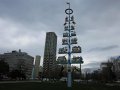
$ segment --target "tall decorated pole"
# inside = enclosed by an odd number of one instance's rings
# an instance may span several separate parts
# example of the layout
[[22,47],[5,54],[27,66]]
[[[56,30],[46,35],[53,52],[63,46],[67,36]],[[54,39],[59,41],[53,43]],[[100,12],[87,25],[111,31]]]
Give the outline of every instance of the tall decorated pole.
[[71,16],[70,16],[73,12],[72,8],[71,10],[70,7],[70,3],[66,3],[69,5],[69,8],[65,10],[65,13],[69,16],[65,18],[67,19],[65,23],[68,21],[68,26],[66,25],[68,28],[68,33],[69,31],[68,36],[68,78],[67,83],[68,87],[71,87],[72,80],[71,79],[71,27],[70,29],[71,25],[71,22],[70,24],[71,20]]
[[65,31],[63,34],[62,45],[65,45],[65,47],[61,48],[59,48],[59,54],[67,54],[68,56],[68,61],[65,56],[62,56],[58,57],[57,61],[59,65],[60,64],[67,64],[67,74],[68,72],[67,79],[67,85],[68,87],[72,87],[72,76],[71,72],[72,72],[71,68],[71,64],[80,64],[80,76],[81,74],[81,64],[83,63],[82,59],[83,60],[81,56],[73,56],[71,59],[71,55],[75,53],[81,53],[81,47],[79,46],[74,46],[72,45],[77,44],[77,41],[75,29],[75,24],[76,24],[74,20],[73,11],[70,7],[70,3],[68,1],[67,5],[68,3],[68,7],[65,11],[66,15],[67,15],[65,19],[64,27],[64,31]]

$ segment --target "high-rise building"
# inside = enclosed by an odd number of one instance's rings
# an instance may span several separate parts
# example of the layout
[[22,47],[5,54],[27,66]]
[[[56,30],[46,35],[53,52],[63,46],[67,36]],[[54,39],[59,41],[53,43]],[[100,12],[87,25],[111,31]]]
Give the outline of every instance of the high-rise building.
[[46,34],[46,38],[45,47],[44,54],[43,69],[43,77],[47,78],[51,78],[54,77],[56,64],[56,55],[57,41],[57,37],[55,33],[53,32],[47,32]]
[[41,58],[38,54],[35,59],[35,63],[34,70],[34,79],[37,79],[39,76],[40,62],[40,58]]
[[33,57],[24,52],[21,52],[21,50],[17,51],[13,51],[8,53],[0,54],[0,59],[2,59],[9,64],[9,67],[10,71],[15,70],[22,70],[23,72],[24,73],[25,73],[27,79],[31,78],[32,71],[34,59]]

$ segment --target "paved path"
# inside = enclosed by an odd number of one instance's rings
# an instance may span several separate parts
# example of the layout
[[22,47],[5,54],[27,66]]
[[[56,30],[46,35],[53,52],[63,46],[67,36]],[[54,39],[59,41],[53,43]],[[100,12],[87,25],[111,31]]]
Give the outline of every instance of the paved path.
[[31,82],[42,82],[40,81],[35,80],[37,81],[34,80],[31,80],[29,81],[0,81],[0,83],[18,83]]

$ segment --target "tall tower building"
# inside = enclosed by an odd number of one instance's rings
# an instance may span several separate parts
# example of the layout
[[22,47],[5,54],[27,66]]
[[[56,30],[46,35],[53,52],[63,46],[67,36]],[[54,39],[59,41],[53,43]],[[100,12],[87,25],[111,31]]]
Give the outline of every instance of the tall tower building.
[[40,63],[40,58],[41,58],[38,54],[35,59],[35,63],[34,70],[34,77],[36,80],[39,76]]
[[45,47],[44,54],[43,69],[43,77],[48,78],[53,78],[55,74],[56,60],[56,55],[57,41],[57,37],[55,33],[53,32],[47,32],[46,34],[46,38]]

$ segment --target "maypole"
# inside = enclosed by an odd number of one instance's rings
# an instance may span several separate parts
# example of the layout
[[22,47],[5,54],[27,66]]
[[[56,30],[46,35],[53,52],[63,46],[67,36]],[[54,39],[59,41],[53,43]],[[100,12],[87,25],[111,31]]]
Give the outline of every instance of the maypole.
[[79,57],[80,56],[75,57],[77,56],[73,56],[73,58],[71,58],[71,55],[75,53],[81,53],[81,47],[79,46],[71,46],[78,43],[77,42],[77,41],[75,29],[75,24],[76,24],[74,20],[73,11],[70,7],[70,3],[68,2],[67,1],[68,7],[65,11],[66,15],[64,26],[64,29],[65,33],[63,33],[62,45],[65,45],[65,47],[61,48],[59,48],[59,54],[68,54],[68,59],[66,62],[66,58],[67,57],[63,56],[58,57],[58,61],[57,59],[58,64],[67,64],[67,85],[68,87],[72,87],[72,76],[71,72],[72,72],[71,68],[71,64],[80,64],[80,76],[81,74],[81,64],[83,63],[82,59],[83,60],[81,56]]

